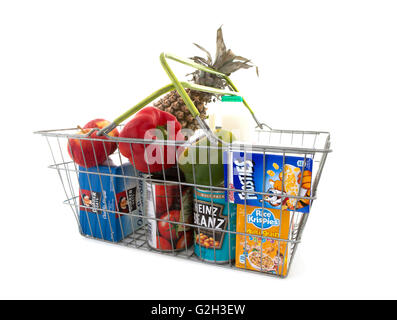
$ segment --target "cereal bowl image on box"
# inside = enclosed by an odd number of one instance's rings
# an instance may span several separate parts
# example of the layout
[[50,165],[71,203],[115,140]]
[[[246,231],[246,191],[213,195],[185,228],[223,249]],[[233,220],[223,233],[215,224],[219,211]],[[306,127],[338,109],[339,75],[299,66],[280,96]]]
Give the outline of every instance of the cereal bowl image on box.
[[260,251],[256,250],[251,252],[248,255],[248,260],[253,268],[260,270],[269,271],[273,270],[275,266],[275,261],[274,263],[273,259],[266,255],[261,255]]

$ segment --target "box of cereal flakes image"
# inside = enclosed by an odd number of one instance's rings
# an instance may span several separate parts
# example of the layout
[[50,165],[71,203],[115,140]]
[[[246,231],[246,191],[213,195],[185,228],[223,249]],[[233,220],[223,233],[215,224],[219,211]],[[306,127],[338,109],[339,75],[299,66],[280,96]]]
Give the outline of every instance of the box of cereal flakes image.
[[[289,228],[290,224],[290,212],[286,210],[282,211],[280,219],[280,210],[270,209],[260,207],[237,205],[237,220],[236,231],[238,232],[236,238],[236,267],[241,268],[285,276],[287,272],[288,260],[288,242],[276,239],[288,239]],[[245,233],[243,235],[238,233]]]
[[[309,157],[286,156],[269,154],[264,155],[259,153],[241,152],[231,152],[223,154],[226,160],[224,167],[226,188],[235,189],[235,191],[231,191],[226,195],[231,203],[262,207],[273,209],[278,209],[308,213],[310,210],[310,200],[302,198],[310,197],[311,189],[313,160]],[[257,194],[262,192],[267,194],[265,195]]]

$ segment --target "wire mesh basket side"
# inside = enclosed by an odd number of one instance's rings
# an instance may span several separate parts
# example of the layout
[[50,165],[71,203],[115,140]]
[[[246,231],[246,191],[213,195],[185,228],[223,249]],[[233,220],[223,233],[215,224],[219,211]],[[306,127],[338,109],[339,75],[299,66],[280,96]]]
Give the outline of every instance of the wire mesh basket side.
[[[200,179],[196,175],[197,168],[192,164],[193,181],[187,182],[184,176],[175,153],[175,174],[171,180],[168,168],[163,167],[156,175],[148,169],[146,173],[138,171],[117,151],[111,155],[105,155],[109,160],[87,169],[72,161],[67,151],[67,140],[72,139],[91,141],[93,149],[93,139],[74,135],[72,130],[56,130],[38,132],[45,137],[50,148],[52,163],[49,167],[57,171],[66,197],[65,203],[71,208],[81,234],[87,237],[133,247],[203,262],[217,264],[238,269],[283,277],[287,276],[309,214],[301,212],[295,208],[302,202],[311,207],[316,196],[317,187],[329,148],[329,134],[324,132],[274,130],[257,132],[258,143],[251,147],[241,146],[201,148],[197,146],[187,145],[195,150],[205,149],[208,153],[208,184],[197,183]],[[230,227],[232,219],[237,219],[237,210],[227,197],[231,194],[254,195],[261,199],[275,195],[264,188],[259,191],[213,184],[213,168],[211,162],[211,148],[223,154],[240,153],[246,157],[252,153],[259,155],[263,158],[263,169],[268,155],[279,155],[282,162],[281,190],[285,189],[285,177],[284,170],[288,157],[298,156],[304,159],[303,164],[310,158],[313,164],[313,177],[308,194],[300,195],[303,179],[300,179],[298,194],[278,194],[276,198],[282,202],[288,200],[295,206],[285,214],[283,208],[274,210],[273,220],[279,220],[279,231],[272,235],[261,233],[255,235],[247,229],[247,217],[251,208],[246,201],[238,205],[243,222],[243,230]],[[175,149],[188,147],[180,143],[113,138],[107,138],[117,144],[124,142],[143,145],[146,154],[149,145],[158,145],[160,152],[165,145],[172,145]],[[203,219],[197,210],[206,203],[210,213],[206,218],[209,226],[198,223],[197,219]],[[237,268],[236,245],[240,247],[245,259]],[[261,201],[262,217],[258,216],[258,221],[264,224],[265,201]],[[229,226],[224,229],[216,228],[222,217]],[[224,244],[227,248],[224,259],[220,252]],[[224,216],[217,211],[221,207],[228,214]],[[282,231],[282,227],[287,223],[283,219],[287,219],[288,231]],[[224,204],[216,195],[223,194]],[[160,203],[163,212],[156,212]],[[263,170],[263,181],[267,173]],[[256,247],[247,243],[256,243]]]

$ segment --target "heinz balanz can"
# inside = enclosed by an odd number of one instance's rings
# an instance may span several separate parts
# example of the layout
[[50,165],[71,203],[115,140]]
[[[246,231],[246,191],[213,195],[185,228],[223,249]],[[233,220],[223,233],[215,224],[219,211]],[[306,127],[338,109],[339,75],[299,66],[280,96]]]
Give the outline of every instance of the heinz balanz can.
[[195,234],[194,251],[197,257],[205,261],[222,264],[232,262],[235,258],[235,246],[236,234],[227,231],[236,231],[236,205],[225,201],[225,191],[196,188],[194,195],[193,211],[194,213]]

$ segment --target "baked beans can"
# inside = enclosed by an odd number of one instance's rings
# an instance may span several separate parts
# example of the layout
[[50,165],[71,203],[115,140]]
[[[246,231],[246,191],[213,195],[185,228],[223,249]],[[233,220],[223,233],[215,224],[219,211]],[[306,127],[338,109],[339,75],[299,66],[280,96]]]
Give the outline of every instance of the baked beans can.
[[194,198],[193,209],[194,215],[195,233],[194,251],[196,256],[204,261],[222,264],[227,263],[231,263],[235,258],[235,247],[236,233],[232,233],[236,231],[236,205],[226,201],[224,191],[197,188],[194,193]]
[[191,226],[193,222],[192,206],[193,198],[193,187],[181,185],[178,183],[168,183],[171,179],[168,176],[164,182],[157,182],[145,181],[146,201],[147,231],[147,241],[149,246],[156,250],[170,252],[187,250],[193,243],[193,230]]

